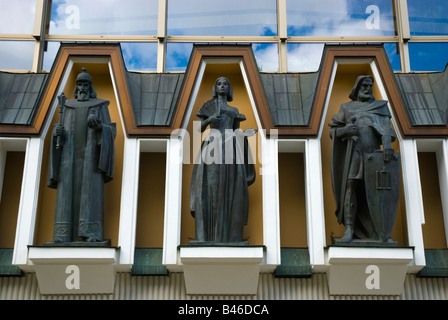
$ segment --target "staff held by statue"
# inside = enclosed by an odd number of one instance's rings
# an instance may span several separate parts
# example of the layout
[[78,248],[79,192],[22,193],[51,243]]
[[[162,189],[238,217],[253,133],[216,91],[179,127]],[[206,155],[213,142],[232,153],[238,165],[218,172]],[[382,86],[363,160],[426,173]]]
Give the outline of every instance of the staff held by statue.
[[[60,96],[58,96],[59,103],[60,107],[59,112],[59,124],[62,125],[63,123],[63,115],[66,99],[66,97],[63,92],[62,92]],[[60,149],[62,148],[61,139],[62,138],[59,134],[57,137],[56,149]]]

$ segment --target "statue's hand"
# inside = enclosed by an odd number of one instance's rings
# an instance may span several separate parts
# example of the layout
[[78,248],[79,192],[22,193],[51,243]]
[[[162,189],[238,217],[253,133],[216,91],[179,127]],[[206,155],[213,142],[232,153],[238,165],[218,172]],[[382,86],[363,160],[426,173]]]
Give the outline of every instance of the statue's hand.
[[92,114],[88,116],[87,123],[88,127],[92,128],[93,129],[98,130],[102,128],[101,122],[95,114]]
[[63,125],[61,124],[57,124],[55,128],[55,136],[64,136],[65,134],[65,129]]
[[387,148],[383,149],[383,158],[385,162],[388,162],[394,159],[394,149],[392,148]]
[[356,125],[354,124],[347,124],[342,128],[338,129],[338,135],[344,137],[358,136],[358,129]]
[[213,115],[208,118],[209,119],[209,123],[212,124],[217,124],[220,120],[220,116],[216,114]]

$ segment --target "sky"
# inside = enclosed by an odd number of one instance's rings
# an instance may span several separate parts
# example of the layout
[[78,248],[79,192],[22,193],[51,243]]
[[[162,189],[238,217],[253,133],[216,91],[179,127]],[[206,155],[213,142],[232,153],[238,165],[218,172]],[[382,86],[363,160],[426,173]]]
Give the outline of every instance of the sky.
[[[169,0],[167,35],[200,36],[214,35],[235,36],[277,36],[276,24],[275,0],[246,1],[242,0],[212,1],[206,0]],[[391,0],[287,0],[287,24],[288,36],[307,36],[394,35],[394,27]],[[53,0],[50,23],[50,34],[67,34],[156,35],[157,21],[158,0],[128,0],[124,2],[117,0]],[[415,34],[424,34],[426,29],[434,32],[434,26],[441,33],[448,33],[448,1],[427,0],[438,7],[437,12],[428,11],[428,5],[423,5],[419,0],[408,0],[411,31]],[[0,33],[31,33],[33,28],[35,0],[22,0],[18,1],[0,0]],[[443,70],[448,60],[447,44],[409,44],[412,71],[430,71]],[[292,72],[305,72],[316,71],[319,67],[324,44],[302,44],[288,43],[288,70]],[[11,69],[31,69],[34,50],[34,42],[0,41],[0,68]],[[128,70],[155,71],[157,62],[157,43],[123,43],[122,48]],[[185,71],[192,48],[192,43],[167,43],[167,71]],[[252,47],[261,71],[278,71],[278,47],[276,43],[253,43]],[[44,58],[44,69],[49,70],[58,51],[59,43],[49,42]],[[399,59],[394,44],[386,44],[385,47],[395,71],[400,69]]]

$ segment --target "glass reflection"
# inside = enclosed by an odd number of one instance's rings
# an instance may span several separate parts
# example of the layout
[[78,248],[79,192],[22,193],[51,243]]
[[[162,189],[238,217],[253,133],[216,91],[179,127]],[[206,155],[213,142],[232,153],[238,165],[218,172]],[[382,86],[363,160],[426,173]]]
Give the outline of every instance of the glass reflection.
[[192,51],[193,45],[192,43],[166,43],[166,71],[185,71],[188,64],[189,58]]
[[51,8],[50,29],[50,34],[103,35],[156,35],[157,28],[158,0],[128,0],[125,2],[117,0],[103,1],[77,0],[53,0]]
[[60,42],[47,42],[46,45],[44,52],[42,70],[47,71],[51,70],[53,64],[57,54],[60,46]]
[[415,36],[434,35],[448,35],[448,1],[432,0],[427,0],[423,1],[419,0],[408,0],[408,12],[411,35]]
[[32,69],[34,52],[35,44],[33,41],[0,41],[0,69],[13,69],[30,70]]
[[18,1],[4,0],[0,0],[0,33],[25,34],[29,34],[33,33],[34,24],[34,20],[36,5],[36,0],[24,0]]
[[[318,71],[321,63],[324,48],[324,44],[318,43],[312,44],[308,43],[304,44],[298,43],[288,43],[287,52],[288,72],[314,72]],[[396,43],[385,43],[384,46],[385,51],[389,59],[393,71],[400,71],[401,69],[399,54]]]
[[266,43],[252,43],[252,47],[258,68],[260,72],[274,72],[279,70],[279,63],[278,56],[279,58],[278,48],[278,44]]
[[448,43],[409,43],[409,54],[411,69],[413,71],[444,71],[448,62]]
[[[166,62],[166,71],[172,71],[182,72],[186,70],[193,47],[193,43],[167,43]],[[252,47],[258,68],[260,72],[267,71],[265,72],[278,71],[279,67],[278,54],[278,45],[275,43],[253,43]]]
[[308,44],[288,43],[287,50],[287,55],[288,71],[293,72],[314,72],[318,70],[321,62],[324,46],[324,44]]
[[394,18],[392,6],[392,0],[379,0],[375,1],[369,0],[287,0],[287,12],[288,36],[395,36]]
[[157,43],[123,43],[122,41],[121,45],[123,57],[127,70],[132,71],[157,71]]
[[243,1],[239,0],[218,1],[200,0],[169,0],[167,10],[167,31],[168,35],[212,36],[268,36],[277,35],[276,14],[276,0]]
[[[125,66],[128,71],[157,71],[157,43],[131,43],[121,42],[121,49]],[[43,66],[43,70],[47,71],[51,69],[57,54],[60,46],[60,42],[48,42],[44,53]]]
[[385,43],[384,46],[385,51],[388,57],[393,71],[401,71],[401,65],[399,51],[399,47],[397,43]]

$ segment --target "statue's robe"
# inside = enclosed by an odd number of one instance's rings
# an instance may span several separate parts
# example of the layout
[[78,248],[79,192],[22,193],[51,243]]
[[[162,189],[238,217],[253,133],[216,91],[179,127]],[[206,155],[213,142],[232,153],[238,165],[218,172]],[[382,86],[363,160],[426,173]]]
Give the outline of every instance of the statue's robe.
[[[65,133],[62,140],[62,148],[56,148],[57,139],[54,128],[51,142],[48,181],[48,187],[57,188],[57,196],[55,214],[53,238],[53,242],[69,242],[82,241],[88,239],[93,242],[98,241],[103,241],[104,191],[104,184],[113,179],[114,153],[114,141],[116,133],[115,123],[111,123],[108,107],[109,101],[96,98],[92,98],[87,101],[67,100],[62,116]],[[88,116],[95,113],[102,124],[101,130],[96,130],[87,126]]]
[[[245,116],[239,113],[236,108],[227,105],[220,110],[220,123],[210,126],[218,136],[203,142],[199,156],[203,158],[197,160],[193,170],[190,189],[190,211],[195,220],[195,228],[196,237],[194,241],[201,242],[228,243],[244,243],[243,230],[248,221],[249,199],[248,188],[255,180],[255,168],[251,158],[247,138],[226,133],[226,129],[231,131],[235,129],[239,129],[239,134],[244,134],[239,128],[239,122],[245,120]],[[208,119],[203,107],[197,115],[202,120]]]
[[[365,175],[364,172],[364,154],[377,151],[381,149],[382,141],[382,136],[390,136],[392,142],[395,140],[395,134],[392,129],[390,123],[391,115],[387,105],[387,101],[379,100],[375,100],[368,102],[352,101],[342,104],[338,113],[334,115],[330,124],[330,136],[332,140],[332,149],[331,170],[333,191],[336,203],[336,214],[339,224],[344,223],[344,203],[342,203],[343,196],[346,191],[343,186],[343,181],[350,179],[363,180]],[[377,238],[376,229],[366,201],[366,196],[363,183],[360,183],[358,193],[358,209],[354,227],[354,235],[358,238]],[[349,138],[337,137],[336,132],[337,129],[353,123],[356,124],[359,132],[358,140],[349,142]],[[347,151],[351,143],[351,149]],[[348,166],[348,170],[343,169]]]

